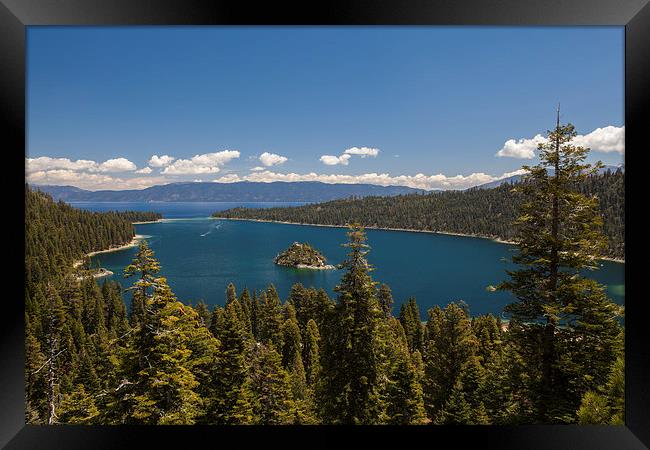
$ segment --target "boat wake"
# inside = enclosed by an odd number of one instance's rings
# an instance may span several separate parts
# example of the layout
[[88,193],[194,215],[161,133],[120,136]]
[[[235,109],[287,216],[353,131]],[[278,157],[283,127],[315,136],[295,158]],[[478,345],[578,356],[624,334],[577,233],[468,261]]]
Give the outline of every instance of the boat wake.
[[215,230],[221,228],[221,223],[219,222],[217,222],[210,230],[205,233],[204,233],[199,236],[203,237],[211,233]]

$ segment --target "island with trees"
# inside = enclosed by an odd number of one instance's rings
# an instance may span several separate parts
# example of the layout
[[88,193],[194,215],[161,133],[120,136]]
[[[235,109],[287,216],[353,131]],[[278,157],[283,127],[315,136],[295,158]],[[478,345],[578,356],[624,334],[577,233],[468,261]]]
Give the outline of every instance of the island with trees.
[[317,250],[307,243],[294,242],[288,249],[277,255],[274,259],[274,263],[278,265],[303,269],[320,269],[322,270],[335,269],[335,266],[327,264],[326,258]]

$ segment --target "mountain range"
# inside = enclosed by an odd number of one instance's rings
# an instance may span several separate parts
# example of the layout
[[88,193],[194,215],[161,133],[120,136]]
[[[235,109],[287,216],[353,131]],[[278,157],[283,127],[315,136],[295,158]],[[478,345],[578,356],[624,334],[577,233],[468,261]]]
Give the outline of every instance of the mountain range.
[[[79,202],[83,201],[96,202],[238,202],[322,202],[350,197],[389,196],[433,192],[404,186],[383,186],[368,184],[331,184],[319,182],[252,182],[245,181],[230,183],[200,182],[185,182],[160,185],[138,190],[105,190],[91,191],[72,186],[35,185],[34,188],[49,194],[56,200],[62,200],[66,202]],[[481,189],[491,189],[506,183],[516,183],[522,178],[520,174],[474,187]],[[607,166],[599,170],[601,174],[608,170],[614,172],[619,168],[624,170],[624,166]]]
[[369,184],[330,184],[319,182],[251,182],[245,181],[230,183],[198,182],[175,183],[154,186],[139,190],[107,190],[91,191],[71,186],[35,185],[34,188],[49,194],[56,200],[68,202],[88,201],[97,202],[230,202],[234,201],[255,202],[319,202],[350,197],[389,196],[427,192],[422,190],[403,186],[381,186]]

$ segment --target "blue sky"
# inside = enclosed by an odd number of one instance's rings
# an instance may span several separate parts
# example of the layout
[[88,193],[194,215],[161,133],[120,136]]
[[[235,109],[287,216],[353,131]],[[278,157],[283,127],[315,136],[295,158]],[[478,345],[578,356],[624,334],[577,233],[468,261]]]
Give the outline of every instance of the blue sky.
[[[562,120],[572,122],[585,143],[593,148],[591,159],[617,165],[623,162],[624,110],[624,31],[622,27],[523,28],[499,27],[32,27],[28,28],[28,120],[27,177],[32,183],[74,185],[90,189],[141,187],[175,181],[196,180],[211,181],[316,179],[331,182],[374,182],[382,184],[406,184],[427,188],[462,188],[514,172],[524,164],[535,163],[534,146],[554,123],[555,106],[561,101]],[[152,156],[170,156],[154,163]]]

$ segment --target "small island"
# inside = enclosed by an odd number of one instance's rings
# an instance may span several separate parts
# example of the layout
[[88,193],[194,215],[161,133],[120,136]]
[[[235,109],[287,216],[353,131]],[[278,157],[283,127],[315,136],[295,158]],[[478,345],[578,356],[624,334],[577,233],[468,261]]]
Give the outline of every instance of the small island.
[[294,242],[288,249],[278,255],[274,259],[274,263],[280,265],[289,267],[309,269],[335,269],[334,265],[328,265],[326,259],[322,254],[307,243],[302,243]]

